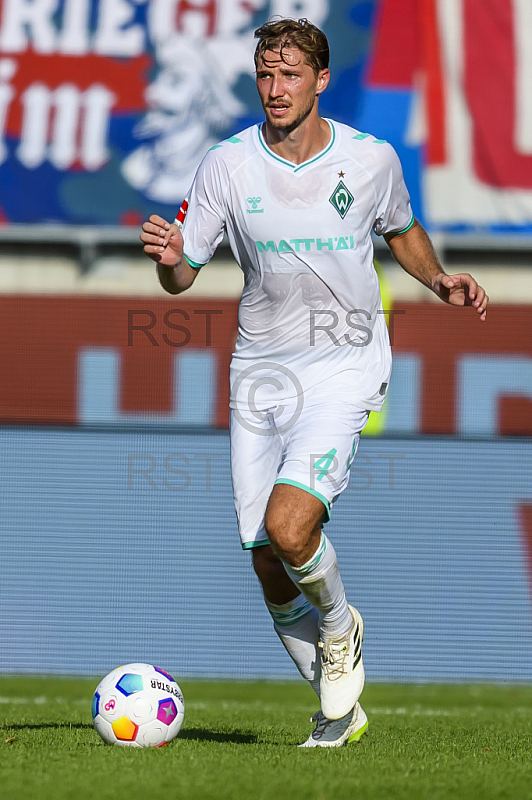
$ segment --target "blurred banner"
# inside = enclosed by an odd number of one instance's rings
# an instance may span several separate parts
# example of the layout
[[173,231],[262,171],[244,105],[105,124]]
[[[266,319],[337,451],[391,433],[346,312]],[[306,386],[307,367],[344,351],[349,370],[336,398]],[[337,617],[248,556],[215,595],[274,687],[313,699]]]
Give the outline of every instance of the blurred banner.
[[253,29],[273,15],[307,17],[326,30],[332,49],[332,84],[323,98],[322,113],[391,141],[401,156],[416,215],[433,230],[532,232],[532,9],[529,0],[201,0],[2,0],[0,7],[0,219],[9,223],[64,222],[80,224],[136,224],[152,211],[172,218],[189,187],[199,160],[214,143],[261,119],[261,111],[253,80]]
[[[54,298],[0,296],[0,373],[3,377],[0,398],[0,424],[162,426],[228,427],[229,364],[237,333],[237,300],[97,298]],[[532,436],[532,339],[530,335],[531,306],[495,306],[490,309],[489,324],[481,325],[472,309],[459,310],[430,303],[400,303],[390,313],[389,329],[394,351],[394,364],[382,434],[436,434],[478,436],[500,435]]]
[[[433,228],[456,230],[476,228],[491,228],[497,231],[532,230],[532,5],[529,0],[381,0],[374,27],[374,44],[368,76],[368,125],[375,125],[395,143],[394,134],[408,147],[422,146],[421,205],[426,222]],[[386,115],[391,113],[393,119],[386,125]]]

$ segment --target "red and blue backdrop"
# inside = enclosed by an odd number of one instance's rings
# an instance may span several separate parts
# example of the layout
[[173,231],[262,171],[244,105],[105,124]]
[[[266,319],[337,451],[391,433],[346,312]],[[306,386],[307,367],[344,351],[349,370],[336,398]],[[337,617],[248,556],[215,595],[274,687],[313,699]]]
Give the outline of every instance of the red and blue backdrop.
[[172,216],[189,187],[198,162],[211,145],[262,118],[253,80],[253,29],[272,15],[305,16],[322,26],[331,40],[333,81],[322,99],[322,113],[389,140],[399,152],[417,216],[432,230],[504,232],[511,236],[532,231],[532,53],[532,9],[526,0],[247,0],[1,0],[0,5],[0,219],[6,223],[136,224],[152,211]]

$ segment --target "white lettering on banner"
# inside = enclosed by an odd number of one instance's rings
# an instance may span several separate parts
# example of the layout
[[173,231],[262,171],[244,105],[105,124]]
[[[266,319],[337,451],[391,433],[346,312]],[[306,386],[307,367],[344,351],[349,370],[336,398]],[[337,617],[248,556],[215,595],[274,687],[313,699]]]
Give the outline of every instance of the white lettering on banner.
[[[51,163],[59,169],[66,169],[74,163],[76,156],[76,142],[81,101],[81,92],[74,84],[63,84],[50,94],[51,101],[55,107],[55,113],[52,119],[51,141],[48,156]],[[39,143],[42,148],[41,156],[43,161],[46,153],[46,140]],[[50,115],[50,106],[48,106],[47,113],[43,114],[45,119]]]
[[217,15],[217,3],[212,0],[201,0],[194,2],[187,0],[151,0],[148,7],[148,25],[151,42],[162,42],[171,35],[179,31],[192,36],[201,36],[211,35],[215,32]]
[[[20,140],[14,155],[31,170],[48,161],[61,171],[76,164],[87,170],[97,170],[108,161],[107,137],[112,106],[122,100],[106,85],[108,78],[85,78],[81,87],[76,80],[86,66],[80,58],[94,53],[99,56],[134,58],[147,53],[147,41],[153,45],[157,70],[145,93],[147,111],[132,132],[135,137],[145,140],[122,161],[122,172],[128,183],[151,199],[168,203],[181,200],[204,153],[209,149],[246,109],[232,89],[242,75],[253,75],[253,29],[257,12],[296,17],[306,16],[319,25],[328,17],[329,0],[225,0],[0,0],[0,53],[20,54],[20,68],[16,60],[0,59],[0,119],[0,164],[10,156],[4,138],[9,123],[20,121]],[[69,68],[63,82],[58,87],[55,68],[61,59],[35,59],[34,55],[80,57],[79,67]],[[11,84],[13,74],[26,75],[33,58],[35,62],[34,76],[15,88]],[[146,25],[137,20],[137,6],[146,4]],[[182,167],[172,166],[171,152],[180,152]],[[48,62],[52,68],[48,79]]]
[[23,115],[20,142],[17,152],[17,156],[22,163],[29,168],[34,168],[40,165],[46,157],[46,151],[47,133],[49,125],[50,97],[51,91],[43,83],[36,83],[29,86],[21,97],[24,111]]
[[532,3],[528,0],[513,0],[514,12],[514,30],[515,44],[516,88],[515,107],[516,111],[515,130],[515,139],[514,143],[516,150],[525,155],[532,155],[532,50],[531,43],[532,21]]
[[169,413],[147,413],[137,414],[119,411],[119,403],[121,376],[121,353],[114,348],[83,347],[78,354],[77,418],[80,424],[96,424],[107,423],[118,424],[197,425],[206,427],[212,426],[215,416],[215,393],[217,362],[216,354],[207,349],[190,349],[176,355],[174,359],[173,408]]
[[499,434],[498,403],[500,396],[523,395],[532,398],[532,359],[526,356],[506,355],[502,357],[480,354],[478,355],[463,355],[458,362],[458,387],[457,391],[458,433],[470,435],[495,435]]
[[[143,0],[98,0],[96,30],[92,39],[89,27],[91,0],[50,0],[3,0],[0,28],[0,50],[6,53],[24,52],[30,46],[38,53],[47,54],[58,52],[67,55],[84,55],[90,52],[117,57],[133,57],[145,53],[146,37],[153,43],[161,42],[173,34],[180,33],[195,37],[235,36],[242,39],[242,31],[253,24],[254,14],[265,8],[264,0]],[[319,26],[326,20],[329,9],[329,0],[271,0],[271,16],[307,17]],[[134,22],[135,4],[148,5],[147,33],[141,24]]]
[[131,24],[134,13],[134,6],[125,0],[100,0],[99,7],[98,27],[94,43],[94,51],[99,54],[126,57],[131,57],[141,54],[145,47],[145,35],[143,27],[138,24]]
[[84,55],[88,53],[90,48],[89,25],[90,0],[65,0],[63,15],[63,24],[61,34],[59,41],[59,49],[62,54],[69,55]]
[[394,352],[393,363],[393,375],[387,395],[384,416],[384,426],[386,434],[419,434],[421,430],[422,384],[422,359],[418,353]]
[[254,14],[263,8],[265,0],[249,0],[245,3],[240,0],[173,0],[151,0],[148,7],[148,27],[150,40],[156,43],[164,41],[171,35],[177,33],[195,37],[232,36],[239,36],[239,32],[252,24]]
[[[263,0],[253,0],[246,2],[239,0],[226,0],[218,3],[217,21],[216,26],[217,34],[221,36],[228,35],[236,35],[240,31],[252,25],[254,13],[263,9],[265,4]],[[252,45],[249,52],[250,58],[254,49]],[[252,31],[250,31],[250,38],[252,35]]]
[[[29,86],[21,97],[24,110],[20,144],[17,151],[18,158],[27,168],[36,168],[48,159],[57,169],[68,169],[78,158],[85,169],[92,170],[100,168],[108,159],[106,143],[109,114],[115,96],[106,87],[96,84],[83,92],[72,84],[63,84],[53,91],[40,82]],[[81,141],[78,145],[78,132],[81,120],[82,126]],[[49,132],[51,126],[50,143]]]
[[13,87],[7,82],[12,78],[16,71],[17,65],[15,61],[11,59],[1,59],[0,62],[0,164],[4,162],[8,157],[8,151],[5,142],[4,136],[8,110],[15,93]]
[[3,0],[2,7],[2,20],[0,32],[0,50],[7,52],[22,52],[26,50],[30,41],[34,50],[38,53],[53,53],[56,48],[56,31],[52,17],[57,8],[58,0]]
[[320,26],[325,20],[328,14],[329,6],[328,0],[272,0],[270,16],[272,17],[278,15],[285,17],[299,18],[305,17],[311,20],[315,25]]
[[[146,424],[185,424],[211,426],[215,415],[217,356],[207,348],[188,349],[176,355],[174,363],[173,410],[166,414],[147,411],[135,414],[118,410],[121,378],[121,355],[118,349],[87,346],[80,349],[78,364],[78,422],[85,424],[105,423]],[[532,398],[532,359],[526,356],[508,355],[501,357],[491,354],[463,355],[458,361],[456,396],[457,433],[470,436],[490,436],[499,434],[498,405],[500,397],[517,394]],[[394,377],[387,403],[386,433],[411,434],[420,433],[421,397],[421,359],[415,353],[397,353],[394,359]]]
[[111,108],[115,100],[115,95],[104,86],[99,84],[94,84],[83,93],[84,110],[80,157],[83,164],[87,170],[93,171],[102,167],[109,160],[109,152],[106,146]]
[[177,5],[176,24],[177,30],[183,34],[189,36],[196,37],[213,36],[216,32],[216,25],[217,21],[219,4],[214,0],[181,0]]
[[[222,0],[150,0],[148,7],[148,17],[149,39],[154,42],[161,42],[175,32],[194,37],[229,36],[240,36],[239,32],[253,23],[253,14],[265,8],[264,0]],[[307,17],[320,26],[328,16],[329,4],[328,0],[274,0],[271,4],[271,16],[275,15],[295,17]]]
[[[83,55],[93,51],[99,54],[121,57],[133,57],[145,52],[145,31],[143,25],[133,23],[135,5],[125,0],[101,0],[98,4],[97,29],[91,42],[89,27],[90,0],[65,0],[59,27],[54,19],[60,7],[60,0],[3,0],[0,34],[0,50],[6,53],[25,52],[31,44],[36,53],[49,54],[56,52],[72,55]],[[142,3],[148,0],[135,0]]]

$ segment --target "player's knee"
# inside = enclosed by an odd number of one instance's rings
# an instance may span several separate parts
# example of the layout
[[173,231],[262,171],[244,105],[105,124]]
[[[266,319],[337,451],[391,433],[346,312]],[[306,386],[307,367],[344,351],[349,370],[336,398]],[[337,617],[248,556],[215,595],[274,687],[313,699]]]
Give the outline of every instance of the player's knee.
[[280,559],[293,566],[300,566],[308,560],[306,557],[307,545],[307,538],[291,537],[284,535],[275,543],[272,542],[272,546],[275,553]]
[[278,504],[271,505],[271,502],[267,507],[264,519],[264,525],[273,550],[276,551],[280,542],[286,537],[287,533],[288,521],[285,514]]
[[273,554],[279,558],[292,564],[297,563],[305,550],[308,536],[308,532],[304,530],[293,520],[275,510],[269,510],[265,517],[265,527],[270,541]]
[[299,566],[306,562],[312,554],[316,539],[321,530],[326,512],[322,502],[311,494],[298,487],[282,484],[276,484],[273,489],[268,502],[265,513],[264,523],[273,552],[280,558],[293,566]]

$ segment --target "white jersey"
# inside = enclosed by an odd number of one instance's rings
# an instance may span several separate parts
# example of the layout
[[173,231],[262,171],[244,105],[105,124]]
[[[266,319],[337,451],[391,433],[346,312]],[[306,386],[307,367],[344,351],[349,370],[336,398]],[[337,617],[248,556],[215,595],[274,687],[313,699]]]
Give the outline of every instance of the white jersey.
[[260,125],[252,126],[211,149],[202,161],[190,192],[188,212],[183,227],[185,257],[194,268],[208,263],[226,230],[232,251],[246,278],[239,306],[239,332],[231,367],[231,408],[257,407],[264,410],[326,381],[333,391],[345,390],[351,401],[365,409],[380,410],[391,372],[391,353],[377,275],[373,266],[372,230],[379,234],[407,230],[414,220],[398,157],[390,144],[328,119],[332,137],[322,152],[298,166],[276,155],[264,142]]

